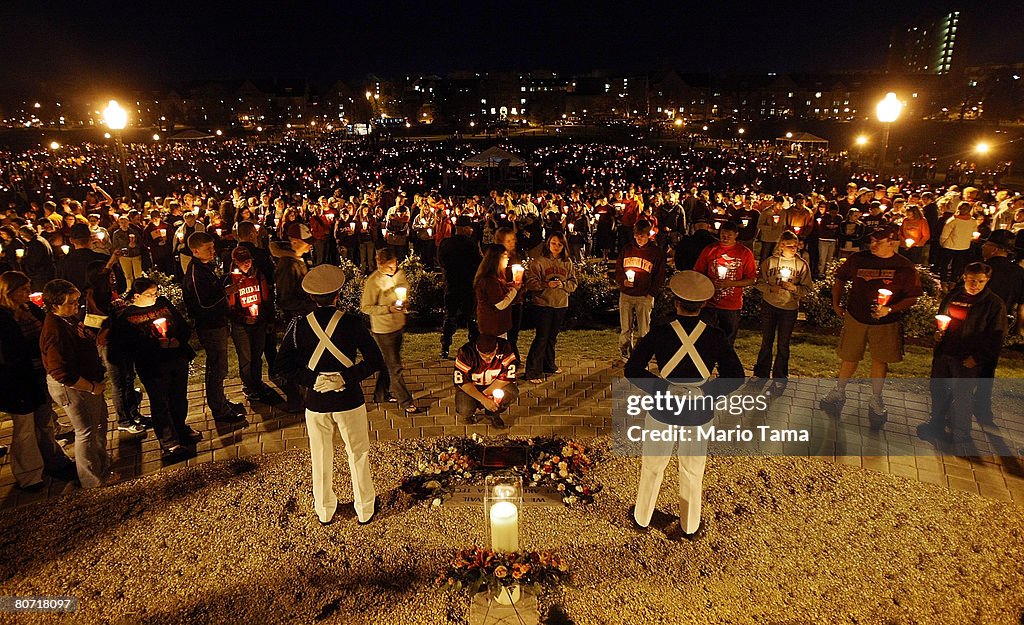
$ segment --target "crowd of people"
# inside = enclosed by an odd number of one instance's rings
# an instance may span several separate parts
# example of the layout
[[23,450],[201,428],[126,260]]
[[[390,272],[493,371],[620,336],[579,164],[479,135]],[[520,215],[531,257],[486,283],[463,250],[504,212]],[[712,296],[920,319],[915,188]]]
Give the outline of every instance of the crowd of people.
[[[753,370],[754,379],[784,386],[789,375],[789,346],[801,301],[815,280],[835,271],[834,310],[843,320],[837,387],[822,400],[822,408],[841,413],[847,382],[870,346],[875,392],[869,409],[873,428],[886,422],[881,390],[889,365],[903,359],[901,319],[921,294],[919,266],[929,266],[943,282],[942,314],[951,318],[936,344],[935,378],[972,378],[973,406],[939,383],[932,392],[937,417],[920,434],[962,443],[969,439],[970,414],[991,421],[984,380],[993,377],[1004,333],[1022,330],[1024,270],[1017,262],[1024,247],[1024,197],[1000,189],[854,180],[843,157],[817,152],[799,156],[750,148],[691,150],[595,145],[536,148],[529,156],[538,190],[451,195],[469,146],[426,142],[398,146],[287,140],[277,143],[214,142],[129,147],[129,170],[137,187],[117,199],[109,191],[118,169],[109,151],[93,145],[6,155],[0,182],[10,200],[0,228],[1,408],[15,420],[11,462],[19,488],[39,488],[44,474],[95,486],[115,482],[106,449],[107,384],[121,435],[142,435],[152,427],[169,462],[190,456],[202,435],[186,425],[188,372],[194,336],[205,352],[204,385],[207,406],[216,421],[240,422],[248,410],[225,396],[229,344],[234,347],[245,400],[305,412],[310,431],[319,518],[329,523],[335,504],[328,477],[332,422],[346,438],[361,522],[373,517],[374,492],[365,472],[365,407],[357,383],[379,371],[373,400],[396,402],[408,415],[423,412],[405,383],[401,351],[410,289],[400,264],[412,252],[443,278],[445,292],[439,354],[448,359],[459,322],[469,328],[469,341],[456,351],[453,368],[457,413],[467,422],[506,427],[504,411],[518,397],[518,382],[539,383],[560,372],[555,349],[582,262],[613,261],[620,313],[620,356],[629,371],[654,352],[636,349],[649,331],[654,302],[675,272],[695,272],[708,278],[714,290],[686,315],[716,329],[732,350],[747,286],[763,297],[762,342]],[[344,279],[334,271],[344,258],[367,274],[359,308],[369,321],[331,312]],[[53,402],[61,406],[75,429],[75,460],[70,460],[55,441]],[[522,352],[518,340],[526,306],[532,311],[537,334]],[[161,279],[180,283],[184,310],[160,295]],[[149,395],[150,416],[141,414],[136,376]],[[264,382],[264,362],[274,386]]]

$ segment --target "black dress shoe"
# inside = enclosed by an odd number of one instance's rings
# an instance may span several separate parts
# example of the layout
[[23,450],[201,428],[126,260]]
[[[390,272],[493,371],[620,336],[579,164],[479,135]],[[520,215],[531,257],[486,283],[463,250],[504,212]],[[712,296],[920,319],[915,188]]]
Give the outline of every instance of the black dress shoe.
[[640,525],[637,521],[635,517],[635,506],[631,506],[628,512],[629,519],[633,530],[639,533],[644,534],[648,533],[650,529],[649,526]]
[[363,521],[357,521],[359,526],[364,526],[369,524],[373,522],[380,508],[380,500],[379,496],[375,497],[374,504],[374,508],[373,512],[367,520]]
[[227,412],[227,413],[214,417],[214,421],[225,423],[237,423],[245,421],[245,415],[232,411]]
[[704,537],[705,533],[705,525],[702,521],[696,530],[692,533],[687,533],[684,531],[680,531],[680,540],[684,540],[693,542],[700,539]]
[[171,462],[177,462],[185,459],[194,456],[195,452],[182,445],[175,445],[162,451],[161,459],[164,461]]
[[188,426],[183,437],[190,443],[195,443],[201,441],[203,438],[203,434],[195,430]]

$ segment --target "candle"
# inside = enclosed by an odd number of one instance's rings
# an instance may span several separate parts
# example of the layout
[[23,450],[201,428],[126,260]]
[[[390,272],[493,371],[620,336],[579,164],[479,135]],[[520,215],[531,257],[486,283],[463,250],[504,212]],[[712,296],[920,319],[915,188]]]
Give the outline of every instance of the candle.
[[781,280],[784,282],[788,282],[792,274],[792,270],[788,267],[784,267],[780,269]]
[[724,265],[718,265],[717,270],[718,278],[723,281],[726,277],[728,272],[728,267]]
[[742,227],[746,228],[747,227],[749,223],[749,219],[745,218],[741,220]]
[[43,296],[42,292],[35,292],[31,293],[29,297],[31,302],[37,306],[42,307],[44,302],[43,301]]
[[236,267],[237,268],[233,268],[231,272],[232,274],[237,276],[242,274],[241,270],[240,269]]
[[368,225],[368,222],[366,221],[362,221],[361,223],[362,227],[364,230],[367,229]]
[[386,236],[387,232],[386,228],[381,228],[381,230],[382,236]]
[[356,224],[355,222],[351,222],[349,223],[349,227],[351,230],[355,230]]
[[431,236],[432,236],[432,228],[430,227],[427,228],[427,233],[428,237]]
[[16,257],[20,259],[24,257],[25,252],[24,248],[19,248],[15,250],[16,256]]
[[878,289],[877,294],[877,304],[880,306],[886,306],[889,302],[893,294],[892,290],[884,289]]
[[794,230],[795,234],[799,235],[801,228],[800,226],[794,226]]
[[167,334],[167,318],[158,318],[153,321],[153,324],[156,328],[160,334],[162,338],[166,338]]
[[65,255],[69,254],[70,250],[70,246],[66,244],[64,244],[60,246],[60,247],[64,255]]
[[721,228],[721,222],[716,221],[714,225],[715,229],[717,230]]
[[222,229],[218,227],[214,231],[217,236],[220,237],[222,233]]
[[568,225],[568,229],[569,233],[573,233],[574,229],[574,225],[573,223],[569,223]]
[[177,237],[179,240],[183,240],[184,238],[184,231],[182,230],[177,233]]
[[253,304],[248,307],[249,314],[253,317],[258,317],[259,315],[259,308],[258,304]]
[[951,317],[943,314],[939,314],[935,316],[937,324],[937,329],[941,332],[946,331],[951,321]]
[[778,224],[780,220],[780,215],[776,214],[772,216],[773,222],[774,224]]
[[129,245],[133,247],[135,246],[136,242],[136,235],[134,234],[129,234]]
[[981,237],[980,232],[976,231],[975,230],[972,234],[972,240],[976,241]]
[[635,277],[635,271],[631,269],[625,271],[626,278],[628,282],[632,283],[634,281]]
[[519,547],[518,540],[518,510],[514,503],[507,501],[501,501],[492,505],[490,511],[491,537],[491,546],[494,551],[507,552],[518,551]]
[[519,282],[521,281],[525,271],[525,268],[519,263],[512,265],[512,274],[514,282]]
[[907,238],[905,241],[905,245],[908,249],[912,247],[914,244],[914,239],[912,238]]
[[162,237],[166,237],[166,234],[167,232],[165,228],[162,228],[160,231],[160,236]]
[[395,291],[397,299],[396,304],[397,307],[401,307],[406,297],[408,291],[406,287],[396,287]]
[[820,218],[819,216],[816,220],[817,223],[820,224],[822,220],[821,216]]
[[106,237],[105,236],[104,232],[100,231],[99,231],[95,234],[97,234],[97,238],[100,240],[102,240]]

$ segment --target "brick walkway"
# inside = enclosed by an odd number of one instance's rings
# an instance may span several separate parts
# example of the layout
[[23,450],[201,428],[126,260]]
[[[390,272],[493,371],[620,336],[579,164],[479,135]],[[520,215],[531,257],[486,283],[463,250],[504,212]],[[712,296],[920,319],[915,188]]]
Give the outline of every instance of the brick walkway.
[[[815,461],[828,461],[901,476],[1024,505],[1024,467],[1018,454],[972,460],[926,453],[913,435],[915,426],[926,418],[925,398],[918,396],[895,397],[886,390],[891,419],[881,434],[867,431],[867,395],[852,388],[841,420],[829,425],[818,416],[810,417],[817,400],[827,389],[816,388],[825,382],[793,380],[783,396],[776,398],[764,420],[793,426],[813,423],[827,428]],[[379,441],[448,435],[493,434],[589,436],[611,432],[612,384],[623,372],[609,361],[589,360],[561,365],[564,371],[538,386],[522,384],[520,403],[511,409],[511,427],[502,431],[485,424],[469,426],[456,422],[451,375],[452,361],[431,361],[406,369],[406,380],[418,403],[429,408],[427,414],[408,417],[394,404],[368,404],[371,438]],[[206,409],[201,385],[189,390],[191,410],[187,423],[204,434],[196,457],[188,460],[187,465],[308,447],[304,418],[258,404],[250,408],[247,422],[231,426],[215,423]],[[108,446],[115,460],[114,468],[126,478],[157,472],[166,466],[161,460],[159,445],[150,431],[144,437],[121,435],[114,429],[110,432]],[[0,509],[40,501],[74,490],[74,485],[51,481],[47,489],[30,494],[15,490],[7,456],[0,466]],[[1024,433],[997,418],[998,427],[974,432],[983,453],[1000,446],[1000,441],[1024,440]],[[232,400],[242,402],[240,381],[228,380],[227,393]],[[9,420],[0,427],[0,444],[10,444],[11,424]],[[748,417],[718,420],[717,424],[725,428],[741,421],[750,426]],[[367,396],[372,396],[372,383],[366,384]]]

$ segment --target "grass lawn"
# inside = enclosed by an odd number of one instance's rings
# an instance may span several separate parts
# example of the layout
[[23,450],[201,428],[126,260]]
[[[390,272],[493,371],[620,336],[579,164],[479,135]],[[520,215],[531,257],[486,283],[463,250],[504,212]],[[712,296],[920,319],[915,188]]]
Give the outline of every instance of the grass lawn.
[[[798,326],[793,336],[791,348],[790,375],[796,377],[831,378],[837,376],[838,362],[835,351],[838,337]],[[564,332],[560,335],[556,352],[559,360],[574,359],[614,359],[618,353],[618,330],[577,330]],[[415,367],[416,363],[438,359],[440,349],[440,332],[414,333],[410,332],[405,335],[403,358],[408,367]],[[890,369],[890,377],[929,378],[932,349],[928,346],[907,345],[904,361]],[[736,342],[736,349],[745,368],[749,370],[753,367],[761,341],[759,331],[741,329]],[[1004,350],[996,375],[1001,378],[1024,378],[1024,354],[1015,350]],[[199,354],[193,364],[192,381],[200,384],[206,354],[199,349]],[[520,336],[520,346],[524,359],[534,335],[533,330],[524,330]],[[229,346],[229,376],[237,376],[237,366],[233,346]],[[453,344],[452,355],[467,339],[466,330],[458,330]],[[868,378],[870,362],[866,357],[858,369],[856,377]]]

